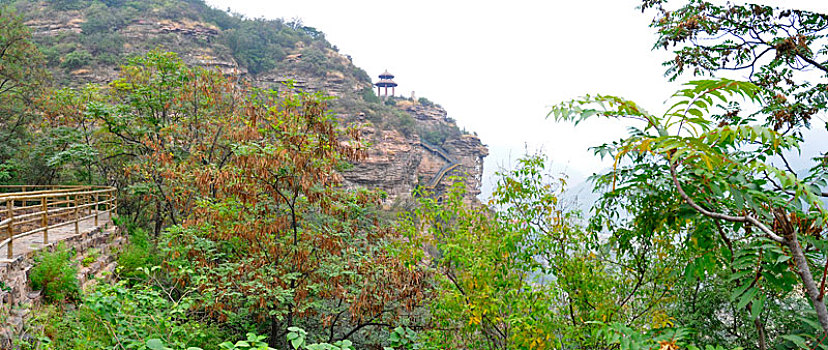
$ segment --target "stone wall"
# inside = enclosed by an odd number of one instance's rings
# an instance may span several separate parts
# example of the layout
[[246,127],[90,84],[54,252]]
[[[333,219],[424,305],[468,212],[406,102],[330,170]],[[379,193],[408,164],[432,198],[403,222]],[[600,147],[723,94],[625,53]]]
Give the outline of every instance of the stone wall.
[[[12,340],[22,337],[24,319],[29,315],[31,307],[40,303],[42,298],[40,292],[31,290],[28,276],[30,271],[34,266],[34,257],[38,251],[19,257],[8,263],[0,263],[0,279],[3,283],[0,292],[0,349],[12,349]],[[121,233],[120,227],[111,226],[101,227],[61,241],[65,248],[74,251],[74,262],[79,268],[78,279],[84,291],[96,283],[98,277],[107,281],[114,271],[116,266],[115,258],[120,250],[127,242],[127,237]],[[92,252],[98,257],[86,266],[80,262]],[[51,243],[46,249],[53,251],[58,243]]]

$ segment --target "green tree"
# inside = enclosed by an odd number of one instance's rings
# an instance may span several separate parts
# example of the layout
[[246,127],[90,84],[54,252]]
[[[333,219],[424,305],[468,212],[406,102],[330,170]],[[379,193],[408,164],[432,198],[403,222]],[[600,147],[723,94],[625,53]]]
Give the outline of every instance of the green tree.
[[80,49],[82,50],[76,50],[66,55],[64,59],[61,63],[62,67],[72,70],[72,69],[76,69],[90,65],[94,59],[92,55],[88,51]]
[[[763,97],[766,123],[776,131],[797,132],[799,127],[809,127],[813,115],[828,107],[828,86],[825,79],[828,75],[828,44],[824,39],[828,33],[828,15],[799,10],[782,9],[769,6],[732,4],[718,5],[702,0],[690,0],[674,9],[666,5],[668,0],[642,0],[642,10],[654,9],[656,14],[652,24],[659,36],[654,48],[674,48],[675,58],[664,63],[667,68],[667,74],[673,79],[686,72],[696,75],[717,74],[734,71],[747,75],[749,80],[758,86]],[[819,76],[821,80],[814,81],[813,76]]]
[[43,68],[43,56],[32,42],[30,33],[20,17],[13,12],[6,6],[0,5],[0,68],[0,126],[0,181],[9,181],[17,171],[24,167],[26,151],[24,145],[31,141],[28,127],[36,117],[36,113],[33,107],[33,102],[39,95],[43,81],[47,77]]
[[489,206],[470,206],[462,200],[462,181],[458,181],[446,197],[439,199],[422,198],[419,207],[403,221],[402,227],[406,240],[399,252],[409,263],[427,265],[434,277],[434,297],[428,300],[432,326],[423,333],[422,342],[435,348],[543,349],[573,347],[591,348],[609,345],[597,333],[602,322],[623,322],[646,328],[662,328],[670,321],[665,308],[671,304],[665,289],[674,274],[669,271],[674,265],[671,241],[653,242],[636,253],[619,249],[616,242],[602,243],[595,232],[586,231],[577,224],[577,218],[560,198],[566,180],[550,178],[544,169],[544,157],[532,156],[521,159],[518,168],[501,174]]
[[[751,115],[741,115],[741,108],[735,99],[742,97],[752,103],[762,103],[760,88],[750,83],[722,79],[709,81],[694,81],[673,95],[674,104],[660,117],[649,114],[633,102],[617,97],[604,95],[588,96],[556,106],[551,113],[557,120],[576,121],[597,117],[630,119],[639,123],[625,139],[595,147],[596,154],[614,157],[616,165],[613,171],[598,178],[607,187],[601,202],[609,208],[627,209],[628,221],[641,222],[649,212],[644,203],[625,208],[616,198],[630,200],[654,193],[677,203],[668,207],[666,219],[686,223],[664,238],[674,242],[686,242],[687,249],[676,254],[683,258],[684,278],[705,284],[725,282],[731,291],[729,298],[735,305],[733,317],[745,312],[756,328],[754,341],[763,349],[768,347],[767,324],[776,324],[778,315],[768,315],[768,303],[784,300],[811,305],[810,311],[800,316],[805,325],[800,334],[785,334],[773,339],[778,343],[809,336],[816,343],[828,328],[828,316],[822,296],[825,288],[825,221],[828,217],[821,198],[826,181],[825,164],[817,159],[810,175],[798,177],[779,159],[786,152],[799,149],[803,143],[799,137],[781,134],[772,127],[764,126]],[[651,239],[644,231],[624,238],[635,244]],[[793,287],[803,291],[807,299],[802,299]],[[626,232],[611,231],[615,237]]]

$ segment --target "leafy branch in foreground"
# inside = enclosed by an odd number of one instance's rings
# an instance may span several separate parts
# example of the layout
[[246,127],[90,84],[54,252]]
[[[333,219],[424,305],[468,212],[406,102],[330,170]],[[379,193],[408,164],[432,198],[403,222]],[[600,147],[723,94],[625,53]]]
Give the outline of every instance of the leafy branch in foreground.
[[[732,287],[731,301],[736,317],[744,309],[747,322],[753,322],[760,348],[765,348],[769,340],[785,341],[784,327],[768,326],[780,322],[768,313],[784,300],[799,300],[810,305],[815,328],[795,330],[816,346],[820,335],[828,330],[828,313],[824,302],[827,259],[825,226],[828,216],[822,199],[826,193],[825,163],[816,158],[809,174],[802,176],[790,168],[787,157],[802,146],[800,137],[784,134],[757,121],[755,115],[743,116],[739,100],[755,103],[763,102],[756,86],[750,83],[721,79],[694,81],[672,96],[673,104],[660,116],[645,113],[632,102],[616,97],[598,95],[563,103],[553,108],[549,115],[560,121],[579,122],[593,117],[622,118],[643,121],[646,125],[632,128],[629,136],[619,141],[592,148],[598,156],[612,156],[616,164],[611,172],[593,178],[604,192],[591,223],[598,228],[607,228],[616,236],[623,236],[618,222],[640,223],[647,219],[639,207],[629,206],[630,201],[657,193],[668,198],[679,198],[681,205],[670,210],[678,221],[691,224],[673,224],[676,228],[668,240],[688,242],[684,269],[687,283],[698,283],[696,294],[703,284],[709,287],[721,277]],[[638,244],[648,237],[640,235],[623,237]],[[808,301],[802,301],[791,287],[795,285],[803,291]],[[625,211],[622,215],[609,213],[614,210]],[[663,187],[652,187],[655,183],[667,184]]]

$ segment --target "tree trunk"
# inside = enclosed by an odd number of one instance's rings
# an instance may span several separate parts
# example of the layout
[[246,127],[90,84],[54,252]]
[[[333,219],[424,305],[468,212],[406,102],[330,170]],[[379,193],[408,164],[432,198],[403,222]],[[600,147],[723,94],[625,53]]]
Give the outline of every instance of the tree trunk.
[[824,302],[820,295],[820,291],[812,275],[806,258],[798,241],[796,233],[792,233],[790,238],[786,242],[791,252],[795,264],[797,268],[796,271],[800,276],[803,284],[816,312],[820,324],[824,332],[828,333],[828,311]]
[[758,346],[759,350],[766,350],[766,336],[763,323],[762,322],[758,316],[755,320],[754,318],[754,324],[757,330],[758,336]]
[[154,232],[155,238],[159,238],[161,231],[163,227],[163,220],[162,205],[160,200],[156,199],[155,225]]

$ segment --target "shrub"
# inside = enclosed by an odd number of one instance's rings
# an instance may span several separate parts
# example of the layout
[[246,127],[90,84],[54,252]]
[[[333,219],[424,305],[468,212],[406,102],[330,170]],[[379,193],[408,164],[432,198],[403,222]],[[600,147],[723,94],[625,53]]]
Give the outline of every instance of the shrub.
[[52,6],[59,10],[76,10],[81,9],[89,5],[89,1],[83,0],[52,0]]
[[407,137],[412,135],[415,130],[416,122],[413,117],[408,114],[404,112],[398,111],[394,111],[393,115],[389,119],[389,125],[394,129],[398,131]]
[[98,284],[83,300],[75,310],[63,310],[50,306],[33,310],[32,317],[26,324],[26,333],[33,335],[28,339],[23,339],[19,342],[23,349],[155,349],[151,345],[161,342],[174,349],[188,349],[193,346],[212,350],[224,339],[232,337],[223,330],[211,325],[192,320],[186,316],[194,300],[185,295],[173,300],[158,288],[140,284],[129,288],[123,280],[112,284]]
[[144,230],[139,228],[128,228],[130,241],[129,245],[120,253],[117,260],[119,268],[119,277],[123,279],[134,281],[139,280],[139,276],[145,275],[139,269],[156,265],[160,262],[158,256],[154,254],[148,233]]
[[96,2],[89,10],[86,17],[86,21],[81,26],[83,33],[88,34],[103,33],[115,31],[122,24],[120,19],[117,17],[115,12],[104,5]]
[[61,64],[62,67],[69,69],[76,69],[88,65],[92,62],[93,58],[89,52],[85,50],[76,50],[66,55],[64,60]]
[[[118,56],[123,52],[124,40],[122,36],[116,32],[114,33],[96,33],[85,36],[82,41],[85,47],[89,49],[90,53],[97,57],[98,61],[101,61],[100,56],[105,55]],[[122,63],[121,61],[111,63]]]
[[78,269],[71,261],[73,253],[66,250],[63,244],[59,244],[53,252],[43,252],[35,258],[36,265],[30,272],[29,276],[33,290],[41,290],[46,301],[56,303],[78,300],[80,294],[80,290],[77,278]]
[[373,88],[367,87],[360,91],[360,94],[362,98],[365,102],[372,103],[379,103],[381,102],[379,98],[374,92]]
[[96,249],[90,249],[86,256],[82,259],[81,263],[84,267],[88,267],[89,266],[97,260],[100,254],[99,253]]

